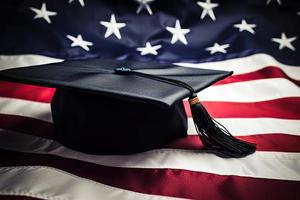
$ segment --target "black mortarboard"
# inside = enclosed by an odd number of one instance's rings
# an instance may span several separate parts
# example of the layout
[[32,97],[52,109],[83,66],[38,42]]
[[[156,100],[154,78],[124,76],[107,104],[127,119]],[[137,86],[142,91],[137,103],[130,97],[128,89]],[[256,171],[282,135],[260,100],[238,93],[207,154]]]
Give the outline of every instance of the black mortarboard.
[[232,74],[232,72],[180,67],[175,65],[94,59],[95,60],[68,61],[52,64],[4,70],[0,72],[0,78],[5,80],[53,87],[57,88],[51,104],[56,140],[73,149],[94,154],[126,154],[140,152],[161,147],[175,139],[186,136],[187,132],[187,119],[182,101],[185,97],[189,97],[190,106],[197,131],[205,147],[205,150],[224,157],[243,157],[255,151],[255,145],[236,139],[221,125],[211,118],[198,99],[195,93]]

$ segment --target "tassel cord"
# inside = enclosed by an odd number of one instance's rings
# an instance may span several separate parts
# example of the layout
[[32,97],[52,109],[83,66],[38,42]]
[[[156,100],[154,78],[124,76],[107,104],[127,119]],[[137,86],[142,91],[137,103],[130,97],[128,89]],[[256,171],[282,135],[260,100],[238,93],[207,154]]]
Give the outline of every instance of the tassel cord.
[[240,140],[231,135],[231,133],[222,125],[211,117],[203,105],[201,104],[195,91],[191,86],[181,81],[168,78],[156,75],[147,74],[131,70],[132,69],[120,67],[115,69],[115,73],[122,75],[129,75],[127,74],[135,75],[143,77],[162,82],[179,87],[185,88],[190,91],[189,101],[192,114],[195,125],[196,130],[204,146],[204,150],[215,154],[221,157],[228,158],[237,158],[244,157],[254,152],[256,148],[255,144],[254,144]]

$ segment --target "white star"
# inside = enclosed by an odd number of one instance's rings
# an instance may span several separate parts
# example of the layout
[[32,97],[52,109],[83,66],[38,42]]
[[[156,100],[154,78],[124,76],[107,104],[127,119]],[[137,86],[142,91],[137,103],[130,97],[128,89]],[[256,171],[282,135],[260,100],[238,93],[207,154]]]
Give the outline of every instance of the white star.
[[298,10],[297,15],[300,15],[300,11],[299,12]]
[[[78,0],[78,1],[83,8],[85,5],[84,0]],[[71,3],[75,0],[69,0],[69,3]]]
[[138,4],[139,2],[139,5],[136,12],[138,14],[144,9],[146,9],[151,16],[153,13],[149,4],[150,3],[154,1],[155,0],[135,0]]
[[212,20],[214,21],[216,20],[213,10],[214,8],[218,7],[218,3],[211,3],[211,1],[210,0],[206,0],[206,2],[204,2],[198,1],[197,4],[201,7],[202,7],[203,10],[201,14],[201,19],[202,19],[207,15],[209,15]]
[[253,28],[257,27],[256,26],[255,24],[249,24],[245,21],[247,20],[242,19],[241,23],[239,24],[234,24],[235,29],[236,28],[239,28],[239,32],[246,31],[251,32],[249,33],[255,34],[255,32]]
[[127,25],[124,23],[117,23],[115,17],[114,13],[113,15],[112,13],[110,20],[110,22],[104,21],[100,21],[100,24],[106,27],[107,28],[106,32],[104,36],[106,38],[113,34],[120,40],[121,39],[121,35],[119,29],[124,27]]
[[58,14],[57,13],[52,11],[48,11],[46,7],[46,3],[43,3],[41,9],[37,9],[37,8],[30,7],[30,10],[34,11],[37,14],[34,17],[34,19],[41,18],[45,19],[49,24],[51,23],[50,16],[54,16]]
[[83,40],[81,34],[78,34],[80,35],[76,35],[78,36],[76,37],[69,35],[65,36],[72,41],[71,47],[79,46],[80,47],[87,51],[89,51],[89,47],[87,46],[93,46],[93,43],[88,41]]
[[166,28],[169,32],[173,34],[171,41],[171,44],[173,44],[179,40],[180,41],[184,44],[187,45],[188,43],[185,37],[186,34],[190,32],[190,29],[181,29],[181,26],[179,20],[176,20],[176,22],[175,27],[166,27]]
[[147,42],[145,47],[143,47],[137,48],[137,51],[139,51],[141,55],[145,55],[149,54],[156,55],[159,53],[156,51],[162,47],[161,45],[150,46],[152,45],[148,42]]
[[279,50],[284,49],[282,48],[286,47],[294,51],[296,50],[294,46],[291,43],[297,39],[296,35],[295,37],[287,38],[288,37],[284,34],[286,33],[281,33],[281,38],[272,38],[272,41],[278,43],[279,45]]
[[[281,0],[276,0],[276,1],[278,5],[282,5],[282,4]],[[266,5],[268,5],[274,0],[267,0],[266,3]]]
[[218,52],[223,53],[227,53],[226,48],[230,47],[230,46],[229,44],[219,45],[218,43],[214,43],[214,46],[212,46],[205,49],[208,51],[210,51],[210,54],[214,54]]

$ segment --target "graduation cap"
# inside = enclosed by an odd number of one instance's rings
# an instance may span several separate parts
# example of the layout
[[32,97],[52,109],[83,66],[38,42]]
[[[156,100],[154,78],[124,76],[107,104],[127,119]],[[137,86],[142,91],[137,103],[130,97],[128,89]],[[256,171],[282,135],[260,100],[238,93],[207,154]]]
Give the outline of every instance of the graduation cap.
[[255,151],[255,145],[238,139],[232,136],[227,129],[212,118],[200,102],[196,93],[233,73],[231,72],[193,68],[187,68],[169,64],[146,63],[125,61],[94,59],[93,60],[67,61],[58,63],[5,70],[0,72],[0,79],[44,86],[55,87],[56,91],[51,103],[51,107],[55,132],[55,139],[61,143],[73,149],[92,154],[127,154],[140,152],[162,147],[172,141],[187,135],[187,119],[182,100],[188,97],[194,122],[199,136],[204,146],[203,151],[211,152],[223,157],[243,157]]

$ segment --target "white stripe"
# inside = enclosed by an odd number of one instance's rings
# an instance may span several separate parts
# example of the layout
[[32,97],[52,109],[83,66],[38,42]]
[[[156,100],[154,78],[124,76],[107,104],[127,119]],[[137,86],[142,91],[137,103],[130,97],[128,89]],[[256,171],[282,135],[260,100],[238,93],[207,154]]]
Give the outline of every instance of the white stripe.
[[[288,80],[281,78],[275,78],[273,79],[266,79],[242,82],[223,85],[213,86],[201,92],[200,93],[202,100],[207,101],[224,101],[247,102],[261,101],[287,97],[300,97],[300,88]],[[265,54],[257,54],[253,56],[217,62],[197,64],[204,68],[210,68],[210,65],[215,66],[218,68],[222,69],[227,66],[232,66],[236,67],[235,71],[238,73],[246,73],[245,69],[261,68],[264,66],[279,64],[285,69],[288,69],[289,76],[296,78],[300,79],[300,67],[295,67],[284,65],[278,62],[273,58]],[[21,55],[17,56],[0,56],[0,69],[32,65],[42,64],[61,61],[63,60],[37,55]],[[236,61],[243,63],[242,67],[235,63]],[[258,64],[255,68],[254,61],[258,61]],[[232,70],[231,68],[226,70]]]
[[59,62],[60,62],[64,60],[60,59],[39,55],[34,55],[28,54],[30,55],[0,55],[0,70],[9,69],[9,68],[24,67],[28,66],[45,64]]
[[277,61],[271,56],[267,54],[256,54],[249,56],[240,58],[236,58],[223,61],[212,62],[200,63],[176,63],[179,65],[187,67],[203,68],[221,70],[234,71],[234,74],[240,74],[252,72],[262,69],[268,66],[274,66],[279,68],[282,70],[290,77],[297,80],[300,80],[300,67],[298,66],[286,65]]
[[[227,129],[237,136],[244,135],[260,134],[277,133],[283,133],[295,135],[300,135],[300,120],[291,120],[271,118],[217,118],[217,120],[223,124]],[[49,122],[52,122],[52,118],[51,113],[50,104],[46,103],[34,102],[23,100],[7,98],[0,97],[0,113],[3,114],[16,115],[28,117],[37,119]],[[188,134],[194,134],[196,133],[193,122],[191,118],[189,118],[188,129]]]
[[236,159],[224,159],[211,154],[204,153],[200,153],[197,151],[173,149],[160,149],[132,155],[118,156],[102,156],[90,155],[74,151],[65,147],[54,141],[33,136],[5,130],[1,130],[0,133],[0,148],[16,151],[43,154],[50,154],[108,166],[134,168],[157,168],[162,169],[166,168],[190,170],[200,172],[205,172],[223,175],[236,175],[245,177],[266,178],[284,180],[293,180],[300,181],[300,153],[266,152],[257,152],[244,158]]
[[[199,93],[200,98],[204,101],[223,101],[246,102],[263,101],[280,98],[289,97],[300,97],[300,88],[289,81],[285,79],[279,78],[273,78],[275,79],[270,79],[250,81],[230,84],[213,86]],[[0,113],[5,114],[19,115],[29,117],[35,118],[46,121],[50,122],[52,121],[51,116],[50,105],[46,103],[37,102],[25,100],[10,98],[0,97]]]
[[[177,63],[177,64],[188,67],[192,67],[222,70],[234,71],[234,74],[241,74],[256,71],[263,68],[267,66],[275,66],[281,69],[290,77],[299,81],[300,77],[300,70],[299,66],[287,65],[279,62],[271,56],[267,54],[254,54],[249,56],[221,61],[214,62],[198,63]],[[61,62],[63,60],[55,58],[39,55],[28,54],[30,55],[0,55],[0,69],[6,69],[10,68],[27,66],[45,64],[57,62]]]
[[279,98],[292,97],[300,97],[300,88],[289,80],[282,78],[272,78],[270,79],[265,79],[249,81],[233,83],[229,84],[212,86],[200,92],[199,95],[202,101],[214,101],[235,102],[252,102],[265,101]]
[[0,97],[0,113],[3,114],[16,115],[38,119],[49,122],[52,122],[51,110],[50,105],[49,103],[45,103],[29,101],[25,100],[10,98]]
[[[226,127],[234,136],[244,136],[248,135],[267,134],[271,134],[278,133],[294,135],[300,136],[300,120],[279,119],[273,118],[217,118],[216,120]],[[194,135],[197,133],[192,118],[188,118],[188,135]]]
[[91,180],[76,176],[67,172],[50,167],[38,166],[23,166],[19,167],[0,167],[0,195],[15,195],[26,196],[50,200],[97,200],[102,199],[113,200],[126,199],[130,200],[135,199],[174,199],[176,198],[166,197],[156,195],[144,194],[130,191],[102,184]]

